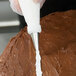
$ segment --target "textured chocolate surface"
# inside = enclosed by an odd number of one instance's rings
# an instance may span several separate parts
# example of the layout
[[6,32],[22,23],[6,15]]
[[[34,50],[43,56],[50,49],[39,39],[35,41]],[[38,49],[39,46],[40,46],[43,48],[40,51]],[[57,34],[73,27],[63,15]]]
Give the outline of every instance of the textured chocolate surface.
[[[71,11],[62,12],[58,12],[50,14],[47,16],[41,19],[42,31],[42,32],[39,37],[40,52],[42,59],[42,66],[43,76],[76,76],[76,10],[69,10]],[[8,44],[3,53],[0,57],[0,76],[36,76],[35,65],[35,51],[31,38],[27,33],[26,31],[26,27],[20,31],[17,35],[18,36],[13,37]]]

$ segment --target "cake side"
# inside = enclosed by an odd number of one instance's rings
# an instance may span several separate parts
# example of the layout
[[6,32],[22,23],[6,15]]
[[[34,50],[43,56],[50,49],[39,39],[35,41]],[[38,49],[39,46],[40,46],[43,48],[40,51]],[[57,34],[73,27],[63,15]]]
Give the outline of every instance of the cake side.
[[[68,11],[62,12],[57,12],[49,15],[45,17],[42,19],[41,20],[41,25],[43,25],[42,28],[43,28],[43,32],[40,35],[40,40],[39,38],[40,42],[39,41],[40,45],[40,49],[41,55],[45,57],[46,60],[46,57],[44,56],[47,56],[47,60],[49,60],[49,64],[48,66],[47,62],[48,64],[48,62],[45,61],[46,69],[49,65],[51,65],[52,65],[52,66],[56,71],[55,75],[57,72],[58,74],[56,75],[63,76],[75,76],[76,74],[76,63],[75,58],[76,60],[76,53],[75,55],[76,51],[76,10],[72,10]],[[43,71],[43,76],[49,76],[47,75],[51,76],[51,74],[49,72],[49,67],[47,70],[42,67]],[[43,58],[42,61],[42,65],[44,64],[43,62]],[[51,71],[51,68],[50,69]]]
[[36,76],[35,73],[35,49],[34,49],[32,41],[30,36],[27,34],[26,29],[25,27],[23,30],[22,29],[20,33],[18,33],[18,35],[16,37],[12,38],[5,49],[3,53],[0,57],[0,75],[3,76],[32,76],[30,75]]

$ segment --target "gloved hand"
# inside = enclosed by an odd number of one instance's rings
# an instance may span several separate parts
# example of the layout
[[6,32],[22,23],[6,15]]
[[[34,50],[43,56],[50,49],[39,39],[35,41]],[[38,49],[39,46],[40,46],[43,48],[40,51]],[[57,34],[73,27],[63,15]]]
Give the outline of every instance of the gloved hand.
[[[8,0],[10,1],[10,5],[13,11],[20,15],[23,15],[19,4],[18,0]],[[36,3],[40,2],[40,6],[42,7],[45,1],[46,0],[32,0]]]

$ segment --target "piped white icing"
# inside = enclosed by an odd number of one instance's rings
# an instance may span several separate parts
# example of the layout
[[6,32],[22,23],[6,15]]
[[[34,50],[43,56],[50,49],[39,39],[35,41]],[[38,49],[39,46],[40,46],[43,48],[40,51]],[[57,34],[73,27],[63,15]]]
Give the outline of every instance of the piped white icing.
[[38,37],[38,33],[35,33],[31,34],[31,35],[34,45],[36,52],[36,76],[42,76],[41,65],[41,59],[39,50]]
[[42,76],[41,65],[41,58],[39,52],[39,50],[36,50],[36,75],[38,76]]

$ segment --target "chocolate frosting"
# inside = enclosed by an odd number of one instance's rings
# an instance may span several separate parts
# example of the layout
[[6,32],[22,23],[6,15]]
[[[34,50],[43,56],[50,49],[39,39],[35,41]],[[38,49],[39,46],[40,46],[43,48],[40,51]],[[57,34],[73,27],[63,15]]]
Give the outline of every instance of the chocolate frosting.
[[[39,37],[40,55],[41,53],[42,60],[41,62],[42,66],[43,76],[76,76],[76,10],[70,10],[68,11],[62,12],[58,12],[50,14],[41,19],[42,31]],[[30,35],[27,34],[26,27],[20,31],[16,36],[11,39],[4,51],[0,57],[0,76],[36,76],[36,72],[35,61],[36,61],[35,56],[35,50]]]

